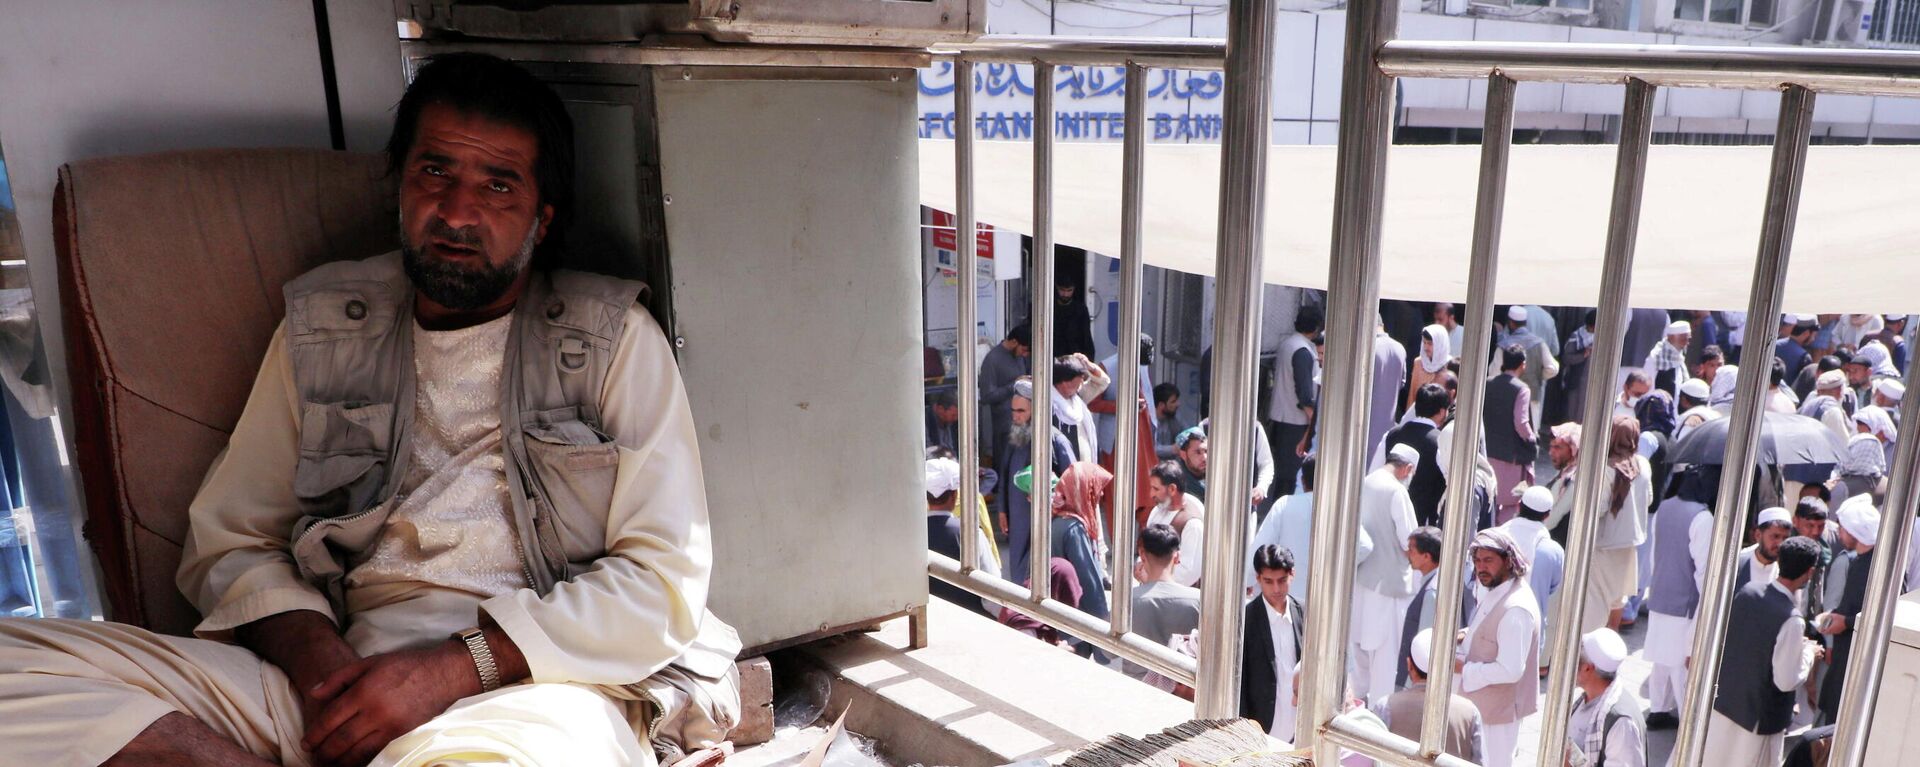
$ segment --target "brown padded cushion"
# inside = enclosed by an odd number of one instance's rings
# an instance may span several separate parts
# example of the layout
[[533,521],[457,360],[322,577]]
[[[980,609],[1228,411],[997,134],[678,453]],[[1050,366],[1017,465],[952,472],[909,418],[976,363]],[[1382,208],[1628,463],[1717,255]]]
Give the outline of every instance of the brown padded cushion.
[[102,566],[109,619],[174,634],[188,634],[199,618],[173,583],[187,529],[187,509],[212,459],[224,446],[242,410],[269,340],[284,311],[281,289],[286,281],[323,262],[370,257],[396,248],[396,185],[384,176],[383,155],[300,149],[190,151],[82,161],[62,167],[53,211],[76,430],[75,444],[87,512],[85,535]]

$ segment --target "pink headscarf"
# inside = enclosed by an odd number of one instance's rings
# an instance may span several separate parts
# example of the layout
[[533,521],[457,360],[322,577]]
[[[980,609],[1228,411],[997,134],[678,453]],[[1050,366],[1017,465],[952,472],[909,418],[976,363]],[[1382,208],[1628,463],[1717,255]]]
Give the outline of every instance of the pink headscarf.
[[1113,478],[1112,473],[1095,463],[1087,462],[1078,462],[1071,465],[1063,474],[1053,492],[1051,504],[1054,516],[1070,516],[1080,519],[1086,527],[1089,537],[1096,543],[1100,541],[1101,533],[1098,511],[1102,499]]

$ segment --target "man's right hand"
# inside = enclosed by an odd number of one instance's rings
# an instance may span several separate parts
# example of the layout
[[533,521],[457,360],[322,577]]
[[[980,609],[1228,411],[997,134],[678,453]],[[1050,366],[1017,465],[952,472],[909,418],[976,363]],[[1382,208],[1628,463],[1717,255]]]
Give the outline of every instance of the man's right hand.
[[359,656],[341,636],[330,618],[312,610],[296,610],[267,617],[238,627],[234,632],[235,640],[284,672],[299,698],[304,721],[311,723],[323,704],[313,694],[313,689],[339,669],[359,660]]

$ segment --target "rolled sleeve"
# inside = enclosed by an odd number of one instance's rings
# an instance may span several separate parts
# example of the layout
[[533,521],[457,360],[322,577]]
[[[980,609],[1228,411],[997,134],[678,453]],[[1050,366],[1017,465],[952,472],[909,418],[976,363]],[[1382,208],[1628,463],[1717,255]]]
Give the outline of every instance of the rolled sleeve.
[[604,429],[618,445],[619,457],[606,531],[606,553],[586,573],[557,585],[544,597],[528,589],[491,599],[480,605],[526,656],[532,681],[627,685],[647,678],[681,654],[698,634],[707,603],[712,554],[706,497],[694,422],[674,358],[659,327],[644,310],[629,309],[626,330],[616,346],[600,404]]
[[283,324],[273,335],[246,405],[224,451],[216,458],[189,509],[188,529],[176,585],[205,618],[195,629],[196,637],[231,641],[233,628],[284,612],[311,609],[339,622],[326,598],[300,576],[289,551],[291,532],[301,516],[293,491],[293,478],[298,458],[299,398],[294,384]]

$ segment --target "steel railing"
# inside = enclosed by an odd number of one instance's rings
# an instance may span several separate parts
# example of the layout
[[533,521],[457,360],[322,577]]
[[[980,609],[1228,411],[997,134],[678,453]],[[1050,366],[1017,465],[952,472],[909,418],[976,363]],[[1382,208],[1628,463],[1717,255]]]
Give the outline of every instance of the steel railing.
[[[1264,31],[1239,48],[1208,40],[1088,40],[1000,37],[935,49],[932,57],[954,63],[956,130],[955,146],[958,295],[974,295],[977,277],[973,172],[975,138],[972,81],[976,62],[1032,64],[1034,99],[1031,359],[1034,388],[1031,426],[1036,464],[1048,461],[1052,436],[1053,232],[1054,85],[1057,66],[1112,66],[1125,68],[1119,345],[1112,389],[1117,404],[1112,535],[1107,566],[1111,576],[1110,619],[1102,621],[1048,597],[1051,532],[1044,470],[1036,465],[1030,531],[1029,588],[1024,590],[997,575],[977,571],[977,537],[963,536],[960,562],[930,552],[929,574],[1011,608],[1196,690],[1200,715],[1216,717],[1236,715],[1243,547],[1247,533],[1245,516],[1229,514],[1209,524],[1204,563],[1203,649],[1198,663],[1132,631],[1135,481],[1139,468],[1137,415],[1130,411],[1139,388],[1139,343],[1144,262],[1141,249],[1148,68],[1227,69],[1229,80],[1260,85],[1232,89],[1225,95],[1223,179],[1221,285],[1249,286],[1218,312],[1214,403],[1242,403],[1239,409],[1219,412],[1209,438],[1217,455],[1250,455],[1260,271],[1259,217],[1262,213],[1272,62],[1272,11],[1265,10]],[[960,343],[956,349],[959,384],[962,478],[959,512],[964,530],[978,527],[977,472],[978,387],[974,344]],[[1214,508],[1251,508],[1247,461],[1215,460],[1210,501]],[[976,304],[962,299],[957,326],[975,327]]]
[[[1920,95],[1920,55],[1901,52],[1794,48],[1394,41],[1395,3],[1360,0],[1349,3],[1328,332],[1349,337],[1349,342],[1329,345],[1314,562],[1333,566],[1312,579],[1312,603],[1337,605],[1352,585],[1351,557],[1333,542],[1350,539],[1362,456],[1364,402],[1354,393],[1369,391],[1371,346],[1363,344],[1378,297],[1380,214],[1394,77],[1488,78],[1489,94],[1469,293],[1470,327],[1488,326],[1516,80],[1627,85],[1587,397],[1566,567],[1550,649],[1543,657],[1552,668],[1541,720],[1541,763],[1556,763],[1563,752],[1579,649],[1578,633],[1596,530],[1593,517],[1604,507],[1605,441],[1629,306],[1631,275],[1657,87],[1676,86],[1781,90],[1783,94],[1748,316],[1757,320],[1779,315],[1804,169],[1815,92],[1884,95]],[[1914,515],[1920,435],[1901,434],[1897,465],[1841,707],[1831,763],[1843,767],[1860,765],[1898,593],[1895,585],[1907,562],[1908,525]],[[1450,675],[1445,662],[1436,664],[1420,743],[1415,744],[1339,719],[1347,620],[1323,610],[1315,614],[1308,645],[1311,667],[1303,701],[1319,763],[1334,763],[1343,747],[1398,765],[1444,764],[1439,731]],[[1674,765],[1703,765],[1704,727],[1709,716],[1752,471],[1724,472]],[[1766,378],[1756,373],[1739,381],[1724,464],[1743,468],[1754,464]],[[1478,376],[1464,376],[1450,477],[1470,477],[1482,406]],[[1457,621],[1461,599],[1458,568],[1443,567],[1434,625]],[[1459,562],[1465,532],[1463,500],[1457,492],[1447,511],[1444,561]],[[1743,347],[1740,367],[1761,372],[1772,366],[1773,344],[1758,340]],[[1436,631],[1433,658],[1451,658],[1453,636]],[[1469,340],[1464,360],[1485,359],[1485,341]],[[1903,401],[1902,418],[1912,418],[1920,406]]]
[[[1307,626],[1300,739],[1326,765],[1348,748],[1394,765],[1459,765],[1462,759],[1442,753],[1444,715],[1453,683],[1450,663],[1435,663],[1418,743],[1341,718],[1359,490],[1363,474],[1374,317],[1379,295],[1384,185],[1397,77],[1485,78],[1488,91],[1467,303],[1469,328],[1490,326],[1518,81],[1626,85],[1585,412],[1567,561],[1553,633],[1542,657],[1551,667],[1538,754],[1563,754],[1579,649],[1579,628],[1600,509],[1604,509],[1607,429],[1624,338],[1657,88],[1679,86],[1781,91],[1783,95],[1747,316],[1779,316],[1816,93],[1920,96],[1920,53],[1812,48],[1396,41],[1397,3],[1355,0],[1348,6],[1328,311],[1328,333],[1310,600],[1319,606]],[[1227,41],[992,39],[931,52],[956,66],[959,295],[975,291],[972,63],[1032,63],[1035,67],[1033,341],[1033,444],[1042,456],[1051,440],[1052,247],[1053,82],[1055,65],[1122,66],[1128,77],[1122,203],[1120,368],[1113,386],[1118,402],[1137,391],[1144,100],[1140,84],[1147,68],[1224,69],[1226,81],[1215,326],[1212,509],[1249,507],[1252,401],[1260,300],[1264,200],[1275,12],[1273,0],[1234,0]],[[1245,516],[1226,512],[1209,521],[1199,665],[1129,631],[1136,420],[1117,417],[1112,620],[1100,621],[1046,597],[1050,531],[1042,493],[1034,502],[1030,590],[973,569],[973,536],[963,537],[963,563],[930,553],[928,572],[1195,688],[1198,716],[1237,716]],[[1832,765],[1859,767],[1882,669],[1920,483],[1920,428],[1901,434],[1880,539],[1839,715]],[[1752,472],[1724,472],[1675,758],[1675,765],[1703,765],[1702,751]],[[1756,373],[1737,385],[1725,464],[1751,467],[1755,459],[1766,377]],[[1461,379],[1450,477],[1471,477],[1482,427],[1484,376]],[[977,385],[973,344],[959,346],[963,499],[977,497]],[[1467,493],[1450,493],[1442,560],[1463,562],[1470,524]],[[1458,625],[1463,568],[1442,566],[1434,625]],[[1772,343],[1746,344],[1738,364],[1750,371],[1771,367]],[[1489,358],[1487,334],[1469,333],[1461,359]],[[1451,658],[1456,642],[1452,632],[1435,632],[1434,658]],[[1902,402],[1902,422],[1920,423],[1920,396]],[[977,503],[961,501],[962,528],[977,529]],[[973,327],[974,307],[963,299],[959,326]]]

